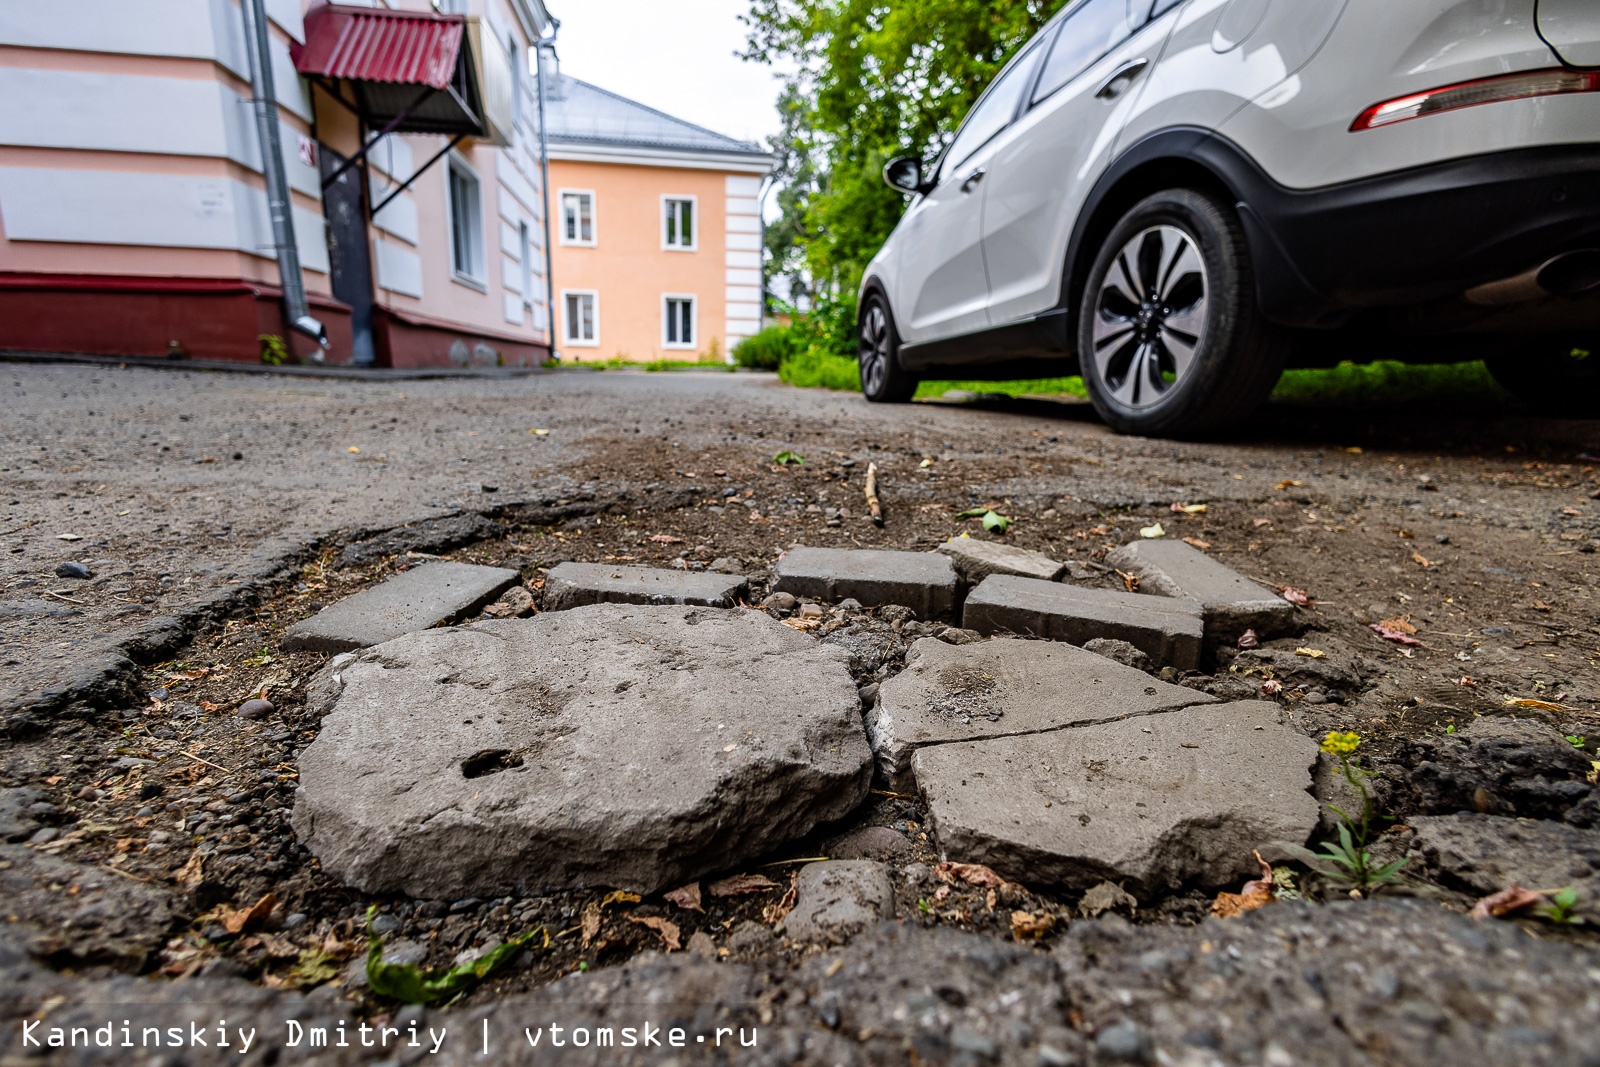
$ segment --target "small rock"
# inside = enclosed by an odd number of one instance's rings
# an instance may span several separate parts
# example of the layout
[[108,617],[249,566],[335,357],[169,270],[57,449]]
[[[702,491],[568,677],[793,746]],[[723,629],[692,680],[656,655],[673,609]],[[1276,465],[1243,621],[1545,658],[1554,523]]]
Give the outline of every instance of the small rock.
[[43,802],[45,794],[37,789],[25,787],[0,790],[0,841],[18,841],[28,838],[39,826],[38,820],[30,810],[33,805]]
[[534,599],[532,593],[523,585],[516,585],[503,594],[499,600],[484,609],[485,613],[495,618],[521,617],[531,614],[534,608]]
[[97,801],[101,795],[100,791],[92,786],[84,786],[75,794],[77,799],[90,802]]
[[473,897],[469,897],[456,900],[449,905],[449,914],[458,914],[473,910],[480,906],[482,902],[479,898]]
[[739,559],[728,557],[719,557],[712,561],[707,568],[710,572],[734,575],[743,574],[745,565]]
[[690,936],[685,947],[690,954],[713,959],[717,958],[717,948],[712,938],[705,931],[697,931]]
[[283,925],[286,930],[295,929],[305,924],[308,920],[307,914],[302,912],[294,912],[285,917]]
[[806,603],[801,606],[800,610],[800,614],[802,618],[814,619],[823,617],[825,613],[821,605],[814,603]]
[[866,859],[889,860],[909,855],[913,849],[911,841],[903,834],[888,827],[870,826],[852,832],[839,839],[829,851],[833,860],[851,860]]
[[1097,638],[1086,641],[1082,647],[1086,650],[1137,670],[1148,671],[1152,665],[1150,657],[1140,649],[1128,642],[1111,638]]
[[776,939],[771,930],[763,924],[749,920],[742,920],[727,939],[726,944],[731,954],[737,957],[761,957],[770,952],[776,945]]
[[1145,1063],[1155,1063],[1155,1050],[1153,1040],[1133,1021],[1124,1020],[1103,1029],[1096,1035],[1094,1044],[1097,1051],[1107,1057],[1128,1062]]
[[776,592],[768,596],[762,601],[761,606],[766,609],[783,613],[793,611],[797,604],[796,596],[786,592]]
[[1086,891],[1078,906],[1079,914],[1087,918],[1095,918],[1108,911],[1125,909],[1130,912],[1137,909],[1138,901],[1118,884],[1107,881],[1102,881]]
[[953,645],[965,645],[983,640],[982,635],[973,630],[954,627],[948,627],[941,630],[938,634],[938,639]]
[[236,714],[242,718],[255,720],[264,718],[275,711],[275,707],[270,701],[259,698],[248,700],[240,705]]
[[400,928],[400,922],[395,916],[388,914],[380,914],[374,918],[371,924],[371,930],[378,934],[389,934]]
[[28,843],[35,846],[47,844],[55,840],[60,834],[59,828],[47,827],[38,830],[32,836],[28,838]]
[[869,707],[875,705],[880,688],[880,683],[873,682],[859,688],[858,694],[864,706]]
[[1065,573],[1063,578],[1069,578],[1075,581],[1088,581],[1094,579],[1096,575],[1094,571],[1087,566],[1077,561],[1069,560],[1064,565]]
[[794,940],[840,944],[893,912],[893,890],[888,868],[878,863],[862,860],[831,860],[805,865],[798,874],[796,904],[786,920],[786,931]]
[[1302,700],[1303,703],[1313,705],[1321,705],[1329,702],[1323,691],[1311,690],[1305,694]]
[[864,609],[860,601],[853,598],[845,598],[836,605],[837,610],[842,613],[861,613]]
[[91,569],[84,563],[69,560],[58,565],[55,571],[57,577],[83,580],[87,580],[93,577]]

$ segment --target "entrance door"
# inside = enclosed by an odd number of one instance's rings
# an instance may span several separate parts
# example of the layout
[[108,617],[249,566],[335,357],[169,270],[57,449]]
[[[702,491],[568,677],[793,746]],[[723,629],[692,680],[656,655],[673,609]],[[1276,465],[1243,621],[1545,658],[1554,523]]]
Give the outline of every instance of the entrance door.
[[[361,184],[364,169],[358,166],[345,171],[338,179],[323,189],[322,196],[326,220],[333,296],[350,306],[353,338],[352,364],[370,366],[376,362],[373,335],[373,282],[369,243]],[[319,141],[318,150],[323,181],[345,162],[347,158]]]

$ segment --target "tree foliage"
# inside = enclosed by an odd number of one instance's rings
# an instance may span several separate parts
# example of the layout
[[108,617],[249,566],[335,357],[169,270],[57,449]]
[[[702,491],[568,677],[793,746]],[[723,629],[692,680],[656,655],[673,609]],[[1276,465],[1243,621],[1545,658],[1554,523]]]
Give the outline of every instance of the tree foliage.
[[821,305],[844,323],[854,318],[833,304],[852,304],[861,273],[903,213],[904,197],[881,181],[882,165],[897,155],[916,155],[930,161],[942,150],[969,108],[1007,61],[1067,0],[751,0],[745,59],[794,67],[780,104],[784,127],[773,145],[779,159],[781,221],[768,229],[768,249],[774,270],[804,268],[813,280]]

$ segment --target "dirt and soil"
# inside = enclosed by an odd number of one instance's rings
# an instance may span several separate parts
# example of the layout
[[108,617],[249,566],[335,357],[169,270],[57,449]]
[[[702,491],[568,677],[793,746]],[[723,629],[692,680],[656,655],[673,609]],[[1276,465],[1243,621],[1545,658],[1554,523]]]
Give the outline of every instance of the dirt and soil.
[[[515,380],[370,383],[12,364],[1,430],[7,510],[0,532],[0,705],[5,721],[0,790],[33,789],[8,825],[40,860],[0,859],[9,882],[32,876],[43,893],[75,892],[49,857],[159,894],[148,929],[73,927],[71,907],[33,909],[13,923],[48,967],[92,978],[114,967],[167,979],[236,977],[274,988],[335,990],[357,1017],[391,1010],[363,987],[364,915],[377,904],[377,930],[435,966],[540,926],[552,939],[467,997],[468,1008],[665,947],[657,918],[736,957],[797,961],[816,951],[772,937],[796,861],[825,854],[866,826],[890,829],[897,917],[911,927],[952,927],[1045,950],[1079,922],[1080,895],[1026,884],[995,889],[940,879],[920,800],[883,783],[853,817],[748,869],[775,885],[685,908],[664,900],[606,901],[603,890],[495,900],[420,901],[362,895],[327,878],[289,830],[297,755],[316,735],[303,688],[328,657],[279,650],[282,630],[320,608],[431,556],[517,568],[537,602],[544,572],[566,559],[739,571],[762,598],[778,554],[792,544],[927,550],[958,534],[1003,540],[1065,560],[1080,581],[1123,589],[1130,581],[1103,563],[1106,552],[1157,523],[1250,577],[1306,596],[1302,635],[1242,652],[1224,648],[1206,670],[1171,680],[1237,699],[1271,694],[1309,735],[1356,730],[1393,818],[1383,847],[1404,853],[1407,816],[1459,809],[1558,819],[1587,802],[1584,763],[1600,758],[1600,421],[1550,420],[1533,411],[1272,409],[1230,442],[1182,443],[1114,437],[1081,404],[1020,401],[876,408],[853,396],[791,390],[762,375],[559,373]],[[896,672],[911,639],[942,634],[950,622],[848,608],[778,612],[821,639],[845,642],[864,688]],[[1482,716],[1548,725],[1566,751],[1458,744],[1452,736]],[[1152,928],[1201,922],[1211,895],[1192,889],[1124,914]],[[1569,928],[1521,919],[1530,934],[1600,960],[1600,902],[1588,902],[1590,923]],[[1416,892],[1463,912],[1474,897],[1416,860]],[[885,525],[867,518],[863,489],[868,464],[876,465]],[[982,506],[1013,520],[1004,535],[957,515]],[[56,576],[67,561],[87,563],[92,579]],[[270,892],[270,915],[239,917]]]

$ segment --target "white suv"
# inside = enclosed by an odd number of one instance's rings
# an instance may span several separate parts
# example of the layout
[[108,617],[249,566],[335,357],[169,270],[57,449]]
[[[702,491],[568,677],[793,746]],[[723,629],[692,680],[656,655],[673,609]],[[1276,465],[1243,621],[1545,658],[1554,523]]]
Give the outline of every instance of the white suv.
[[859,301],[862,388],[872,401],[907,401],[920,377],[1016,379],[1081,372],[1097,411],[1118,431],[1170,436],[1224,429],[1265,399],[1283,368],[1385,358],[1427,363],[1484,358],[1503,385],[1546,406],[1600,415],[1600,0],[1075,0],[1025,46],[983,94],[933,167],[905,157],[886,166],[885,180],[914,196],[901,222],[866,270]]

